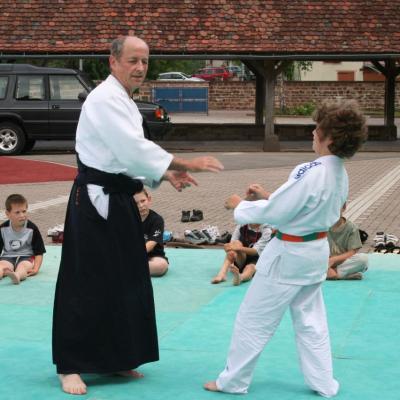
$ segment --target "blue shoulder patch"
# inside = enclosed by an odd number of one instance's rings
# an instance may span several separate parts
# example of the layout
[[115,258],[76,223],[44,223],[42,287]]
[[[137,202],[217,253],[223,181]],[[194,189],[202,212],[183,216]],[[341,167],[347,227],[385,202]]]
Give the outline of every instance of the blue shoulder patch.
[[320,162],[314,161],[305,165],[300,168],[299,169],[294,177],[294,179],[298,179],[302,177],[305,173],[305,172],[314,167],[323,164]]

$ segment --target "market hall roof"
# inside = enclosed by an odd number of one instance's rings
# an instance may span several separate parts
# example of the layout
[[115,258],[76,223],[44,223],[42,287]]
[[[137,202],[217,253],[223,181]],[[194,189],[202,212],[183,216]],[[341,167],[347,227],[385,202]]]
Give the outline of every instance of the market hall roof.
[[400,56],[400,0],[324,0],[320,1],[288,0],[135,0],[80,0],[76,1],[62,0],[17,0],[10,2],[0,2],[0,54],[107,54],[111,40],[120,35],[135,34],[149,43],[152,54],[167,55],[221,55],[225,54],[240,55],[312,55],[329,54],[333,55],[366,54]]

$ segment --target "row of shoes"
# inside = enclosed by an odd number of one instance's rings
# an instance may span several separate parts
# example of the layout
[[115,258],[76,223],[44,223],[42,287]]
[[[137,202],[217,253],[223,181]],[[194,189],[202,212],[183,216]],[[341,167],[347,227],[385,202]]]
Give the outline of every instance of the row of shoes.
[[387,253],[400,254],[400,248],[397,244],[399,240],[400,239],[396,236],[392,234],[387,234],[383,232],[377,232],[374,238],[374,252],[383,253]]
[[203,212],[202,210],[194,209],[193,208],[192,215],[190,215],[191,211],[190,210],[184,211],[182,211],[181,222],[195,222],[203,220]]
[[61,225],[57,225],[52,228],[48,229],[47,236],[50,237],[51,237],[53,243],[61,243],[63,242],[64,234],[64,224],[59,224]]
[[185,230],[184,233],[185,240],[190,243],[199,245],[202,244],[221,244],[228,243],[231,238],[231,234],[227,231],[220,235],[217,227],[213,226],[209,226],[203,229]]

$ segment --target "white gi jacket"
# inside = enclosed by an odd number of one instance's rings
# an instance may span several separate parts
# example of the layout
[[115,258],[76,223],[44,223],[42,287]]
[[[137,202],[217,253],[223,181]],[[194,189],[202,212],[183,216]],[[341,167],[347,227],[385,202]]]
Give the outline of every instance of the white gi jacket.
[[[145,138],[142,126],[142,117],[135,103],[129,96],[125,89],[114,76],[109,75],[107,79],[94,89],[88,96],[83,105],[77,129],[76,140],[76,150],[81,161],[87,166],[110,173],[121,173],[137,179],[143,180],[146,185],[153,187],[157,186],[172,160],[173,156],[151,141]],[[103,193],[102,187],[90,184],[88,188],[88,194],[100,215],[107,219],[108,209],[108,196]]]
[[[234,212],[235,221],[240,224],[255,223],[268,223],[283,233],[293,235],[302,236],[316,232],[325,232],[340,218],[340,210],[348,197],[348,179],[343,160],[333,155],[323,156],[312,162],[301,164],[294,168],[289,177],[288,181],[270,195],[269,200],[243,201],[237,206]],[[329,256],[329,246],[326,238],[307,242],[295,243],[273,238],[266,246],[257,263],[257,273],[264,274],[274,281],[281,283],[300,285],[309,285],[325,280]]]

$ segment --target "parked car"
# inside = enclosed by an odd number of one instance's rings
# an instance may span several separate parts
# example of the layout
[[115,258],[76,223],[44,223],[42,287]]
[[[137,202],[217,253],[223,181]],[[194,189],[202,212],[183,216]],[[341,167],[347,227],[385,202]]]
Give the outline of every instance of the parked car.
[[232,73],[234,75],[232,76],[237,76],[239,77],[243,75],[243,71],[242,70],[239,66],[233,65],[227,67],[228,71]]
[[192,75],[195,77],[201,78],[208,81],[220,80],[224,81],[229,79],[233,77],[233,74],[225,68],[223,67],[209,67],[201,69],[194,74]]
[[245,67],[243,75],[243,80],[246,81],[256,80],[256,76],[252,71]]
[[179,81],[204,81],[205,80],[197,77],[194,77],[181,72],[168,72],[164,73],[160,73],[157,78],[157,80]]
[[[71,69],[38,67],[26,64],[0,64],[0,155],[14,155],[29,151],[33,148],[36,140],[67,140],[74,139],[82,105],[87,95],[96,85],[82,72]],[[156,139],[161,138],[170,127],[169,118],[165,109],[159,105],[149,102],[135,101],[142,115],[145,133],[149,138]]]

